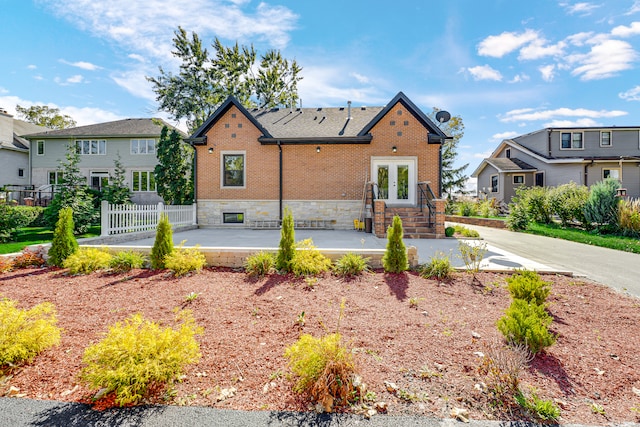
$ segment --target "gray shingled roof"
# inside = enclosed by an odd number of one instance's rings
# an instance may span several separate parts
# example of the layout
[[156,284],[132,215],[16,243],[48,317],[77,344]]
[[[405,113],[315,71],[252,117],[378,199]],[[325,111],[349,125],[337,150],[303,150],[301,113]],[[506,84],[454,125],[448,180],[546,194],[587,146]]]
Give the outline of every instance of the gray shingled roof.
[[493,166],[501,172],[515,172],[529,170],[536,170],[536,168],[523,161],[516,158],[488,158],[484,160],[489,164]]
[[126,119],[90,125],[58,130],[54,130],[26,135],[25,137],[30,139],[39,138],[81,137],[117,137],[140,136],[159,136],[164,124],[172,130],[173,127],[160,119],[144,118],[131,118]]
[[28,140],[20,136],[30,133],[46,130],[46,127],[40,126],[27,122],[18,119],[12,118],[13,134],[13,141],[0,141],[0,147],[6,149],[22,151],[26,151],[28,152],[30,144]]
[[308,138],[321,137],[354,137],[385,107],[351,107],[351,119],[347,120],[349,116],[349,110],[347,106],[342,108],[301,108],[291,109],[285,108],[265,110],[249,110],[252,115],[269,133],[273,138],[295,138],[303,135]]

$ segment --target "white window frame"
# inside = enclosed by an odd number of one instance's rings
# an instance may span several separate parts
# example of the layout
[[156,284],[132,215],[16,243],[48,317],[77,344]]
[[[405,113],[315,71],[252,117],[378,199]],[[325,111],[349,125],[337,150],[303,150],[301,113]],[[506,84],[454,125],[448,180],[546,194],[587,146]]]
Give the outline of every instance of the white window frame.
[[[36,155],[39,156],[44,156],[45,154],[45,141],[43,140],[37,140],[36,143]],[[40,152],[40,148],[42,148],[42,152]]]
[[[584,133],[582,132],[573,132],[570,131],[566,132],[561,132],[560,135],[560,150],[562,151],[575,150],[584,150]],[[567,148],[563,148],[562,145],[563,140],[562,137],[565,134],[570,134],[570,141],[571,147]],[[574,140],[574,135],[578,135],[579,133],[580,137],[581,146],[577,148],[573,146]]]
[[[499,175],[495,174],[494,175],[490,175],[490,184],[489,188],[491,193],[498,193],[499,191]],[[494,190],[493,184],[493,180],[494,176],[496,178],[496,182],[495,191]]]
[[[523,174],[514,174],[512,177],[512,181],[513,185],[524,185],[525,183],[525,175]],[[522,182],[516,182],[516,178],[518,177],[520,177],[522,178]]]
[[[141,193],[152,193],[157,192],[157,182],[155,178],[154,170],[132,170],[131,173],[131,188],[132,192]],[[135,180],[135,174],[142,174],[146,172],[146,184],[147,190],[138,189],[134,188]],[[141,175],[138,180],[139,184],[142,180],[142,176]],[[153,176],[153,187],[152,189],[152,183],[151,176]]]
[[[609,130],[605,130],[600,132],[600,147],[607,148],[613,147],[613,132]],[[609,144],[607,145],[603,144],[603,134],[604,134],[607,133],[609,134]]]
[[[242,150],[238,151],[220,151],[220,189],[246,189],[247,181],[246,183],[247,171],[247,160],[246,151]],[[225,170],[224,159],[226,155],[243,155],[243,186],[230,186],[224,185],[224,176]]]
[[[106,155],[107,151],[106,145],[106,140],[102,140],[90,139],[92,140],[84,139],[84,140],[80,139],[75,141],[76,151],[81,155]],[[94,144],[95,142],[96,151],[94,154],[93,150]]]
[[[621,174],[621,170],[618,166],[618,168],[603,168],[602,171],[602,179],[606,179],[605,176],[605,171],[609,171],[609,178],[613,178],[619,180],[620,180]],[[610,173],[614,171],[617,172],[617,177],[612,177]]]
[[[130,154],[135,155],[156,155],[156,140],[152,138],[141,138],[139,139],[130,139]],[[144,151],[141,150],[142,147],[144,147]],[[135,150],[133,149],[135,145]]]

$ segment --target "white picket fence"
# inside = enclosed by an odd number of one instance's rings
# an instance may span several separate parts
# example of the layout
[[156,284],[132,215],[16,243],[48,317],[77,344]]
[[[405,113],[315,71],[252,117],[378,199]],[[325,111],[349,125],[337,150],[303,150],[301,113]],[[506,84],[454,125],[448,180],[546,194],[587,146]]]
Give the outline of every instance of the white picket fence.
[[156,229],[161,215],[163,213],[167,214],[170,222],[173,227],[180,226],[193,225],[197,225],[196,204],[190,205],[165,205],[161,202],[154,205],[140,205],[132,204],[114,205],[110,204],[106,201],[102,201],[101,206],[101,236],[108,236],[112,235],[145,231],[151,231]]

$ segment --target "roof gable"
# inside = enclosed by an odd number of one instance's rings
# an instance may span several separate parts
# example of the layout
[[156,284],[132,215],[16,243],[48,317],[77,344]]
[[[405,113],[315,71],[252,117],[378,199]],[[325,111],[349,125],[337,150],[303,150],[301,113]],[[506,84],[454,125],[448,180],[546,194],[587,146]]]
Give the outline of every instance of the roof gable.
[[429,134],[435,134],[436,138],[432,141],[431,137],[429,142],[442,142],[449,137],[427,116],[402,92],[400,92],[360,131],[359,135],[363,135],[368,134],[375,125],[388,113],[394,108],[396,104],[400,103],[417,118],[422,125],[428,130]]
[[266,136],[271,136],[269,133],[241,103],[234,96],[229,96],[225,102],[191,135],[188,139],[193,140],[204,137],[209,129],[215,125],[222,116],[233,106],[234,106],[257,128]]

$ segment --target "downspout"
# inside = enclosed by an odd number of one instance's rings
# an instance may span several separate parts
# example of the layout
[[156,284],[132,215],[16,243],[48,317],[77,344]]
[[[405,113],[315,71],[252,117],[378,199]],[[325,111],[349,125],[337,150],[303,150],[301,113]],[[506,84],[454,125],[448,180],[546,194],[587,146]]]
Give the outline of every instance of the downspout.
[[281,143],[279,140],[277,143],[279,150],[279,217],[281,223],[283,219],[283,153]]
[[442,172],[443,168],[442,167],[442,141],[439,146],[439,181],[438,194],[438,198],[443,198],[442,191],[443,191],[442,182],[443,181]]
[[551,129],[548,129],[548,156],[550,159],[552,154],[551,141]]
[[588,167],[592,166],[594,162],[593,158],[589,164],[585,164],[584,169],[584,185],[587,186],[588,186]]

